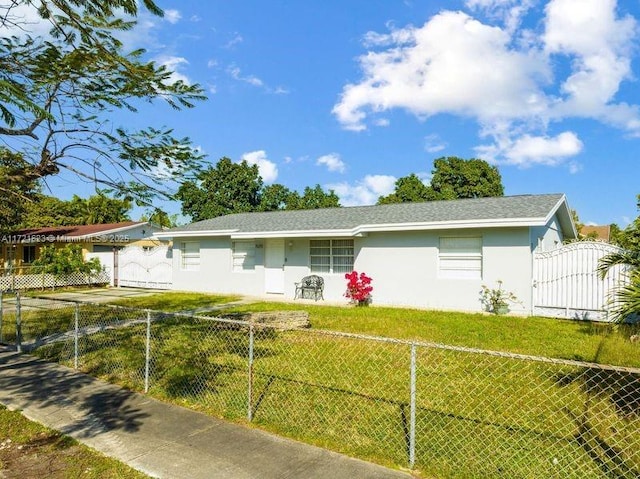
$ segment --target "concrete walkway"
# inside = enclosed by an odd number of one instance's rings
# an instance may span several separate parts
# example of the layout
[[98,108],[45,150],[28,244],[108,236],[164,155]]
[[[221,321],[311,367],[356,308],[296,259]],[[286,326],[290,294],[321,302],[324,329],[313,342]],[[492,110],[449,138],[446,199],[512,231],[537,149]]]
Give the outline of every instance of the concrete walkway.
[[57,364],[45,362],[31,356],[17,354],[12,349],[0,345],[0,403],[11,409],[22,410],[26,417],[69,435],[103,453],[120,460],[154,477],[164,478],[215,479],[327,479],[409,479],[410,475],[351,458],[316,447],[279,437],[265,432],[224,421],[122,389]]

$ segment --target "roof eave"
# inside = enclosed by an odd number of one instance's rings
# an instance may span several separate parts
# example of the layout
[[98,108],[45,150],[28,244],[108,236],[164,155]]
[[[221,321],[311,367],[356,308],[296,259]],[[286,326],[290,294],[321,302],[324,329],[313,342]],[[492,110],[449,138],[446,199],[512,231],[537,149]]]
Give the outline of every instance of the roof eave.
[[258,239],[281,238],[326,237],[356,237],[365,236],[370,233],[380,232],[415,231],[452,229],[468,229],[542,226],[546,224],[546,219],[541,217],[528,218],[494,219],[469,221],[424,222],[388,224],[367,224],[348,229],[291,230],[273,231],[254,231],[242,232],[238,230],[213,230],[191,231],[186,230],[169,232],[156,233],[156,237],[169,239],[180,237],[217,237],[228,236],[232,239]]
[[149,222],[140,222],[134,224],[117,228],[110,229],[88,234],[82,235],[65,235],[68,237],[76,239],[89,239],[94,237],[119,233],[135,228],[142,225],[149,225]]
[[556,214],[558,216],[558,220],[562,229],[563,236],[570,239],[574,239],[578,237],[578,233],[568,203],[566,196],[563,194],[562,196],[548,214],[544,224],[548,224]]

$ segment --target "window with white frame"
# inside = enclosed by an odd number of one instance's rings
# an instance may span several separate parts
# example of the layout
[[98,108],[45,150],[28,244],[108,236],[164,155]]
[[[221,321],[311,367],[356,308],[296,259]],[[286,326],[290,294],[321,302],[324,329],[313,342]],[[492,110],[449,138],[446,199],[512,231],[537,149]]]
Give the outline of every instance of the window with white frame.
[[322,273],[348,273],[353,271],[354,261],[354,239],[322,239],[320,240],[310,240],[310,266],[311,272]]
[[195,241],[190,241],[186,242],[181,242],[181,270],[196,271],[200,269],[200,243]]
[[472,279],[482,279],[482,237],[441,237],[439,247],[439,276],[445,278]]
[[254,241],[233,241],[232,260],[232,271],[240,271],[255,270],[255,252],[256,246]]

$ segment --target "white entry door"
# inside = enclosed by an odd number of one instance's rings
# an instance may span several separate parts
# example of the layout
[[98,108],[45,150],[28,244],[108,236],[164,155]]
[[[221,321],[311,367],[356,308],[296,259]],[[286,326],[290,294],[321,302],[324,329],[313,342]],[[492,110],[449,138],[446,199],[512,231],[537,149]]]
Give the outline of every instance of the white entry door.
[[265,292],[283,294],[284,292],[284,277],[285,255],[285,242],[281,239],[270,239],[265,241]]

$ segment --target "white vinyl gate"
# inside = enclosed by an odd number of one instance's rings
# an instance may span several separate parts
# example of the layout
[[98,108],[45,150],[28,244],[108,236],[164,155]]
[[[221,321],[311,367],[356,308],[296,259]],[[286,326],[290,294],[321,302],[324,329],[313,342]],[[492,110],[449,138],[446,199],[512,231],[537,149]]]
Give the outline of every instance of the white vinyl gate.
[[150,249],[137,246],[129,246],[118,251],[116,267],[117,275],[117,286],[124,286],[163,289],[170,289],[172,282],[172,249],[167,246],[158,246]]
[[570,243],[550,252],[534,253],[533,286],[534,314],[544,316],[591,320],[608,321],[612,293],[628,281],[627,269],[623,266],[617,266],[611,269],[605,278],[601,280],[596,270],[600,259],[610,253],[621,251],[618,247],[600,242],[585,241]]

